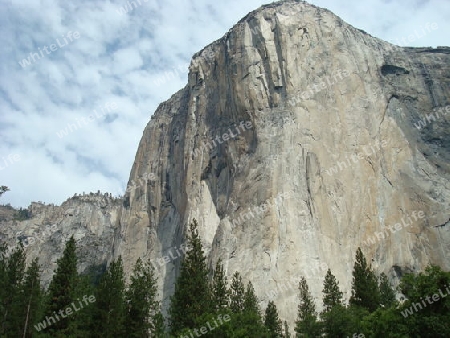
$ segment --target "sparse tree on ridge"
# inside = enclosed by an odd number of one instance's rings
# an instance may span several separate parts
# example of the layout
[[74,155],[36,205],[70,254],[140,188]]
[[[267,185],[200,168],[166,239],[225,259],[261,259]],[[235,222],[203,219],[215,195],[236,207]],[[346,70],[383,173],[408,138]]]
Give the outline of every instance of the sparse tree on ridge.
[[6,192],[10,190],[7,186],[2,185],[1,187],[0,185],[0,197]]

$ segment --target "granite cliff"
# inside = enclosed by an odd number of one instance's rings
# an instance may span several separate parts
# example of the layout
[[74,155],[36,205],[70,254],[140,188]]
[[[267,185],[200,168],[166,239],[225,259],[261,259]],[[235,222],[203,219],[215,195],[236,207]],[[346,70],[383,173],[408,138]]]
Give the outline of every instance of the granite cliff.
[[196,217],[211,266],[221,257],[229,276],[236,270],[253,283],[263,306],[271,299],[275,299],[281,318],[293,322],[298,301],[296,286],[301,275],[306,276],[314,296],[319,300],[326,268],[330,267],[348,296],[355,251],[359,245],[378,272],[386,272],[394,284],[404,272],[419,271],[432,262],[450,271],[450,47],[407,48],[391,45],[349,25],[329,11],[298,1],[285,1],[264,6],[243,18],[224,36],[193,56],[187,85],[158,107],[144,131],[130,175],[130,189],[120,201],[104,196],[71,198],[60,207],[40,206],[31,219],[13,225],[14,221],[4,222],[2,233],[10,241],[17,239],[14,226],[29,232],[34,227],[42,229],[48,224],[57,224],[57,230],[29,250],[32,256],[42,256],[46,277],[50,276],[55,257],[61,253],[63,239],[74,233],[79,243],[82,266],[100,265],[122,255],[128,273],[138,257],[151,259],[160,274],[160,292],[166,306],[173,289],[188,223]]

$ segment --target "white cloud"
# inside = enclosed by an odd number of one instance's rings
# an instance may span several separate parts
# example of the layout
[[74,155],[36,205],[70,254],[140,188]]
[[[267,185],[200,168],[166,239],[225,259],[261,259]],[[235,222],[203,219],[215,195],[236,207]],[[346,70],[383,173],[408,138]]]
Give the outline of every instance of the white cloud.
[[124,49],[121,49],[114,53],[114,66],[113,64],[115,74],[120,75],[125,73],[129,73],[131,71],[139,68],[143,65],[143,61],[139,53],[139,51],[133,48],[128,48]]
[[[10,154],[19,154],[21,159],[0,171],[0,184],[9,186],[11,190],[2,196],[1,203],[10,203],[15,206],[27,206],[32,200],[58,204],[74,194],[99,190],[115,193],[125,186],[143,130],[158,104],[184,86],[187,81],[187,66],[193,54],[223,35],[241,18],[264,3],[260,0],[238,1],[191,0],[141,1],[141,5],[123,15],[117,13],[129,0],[84,0],[73,2],[58,0],[15,0],[2,2],[0,40],[3,51],[0,56],[0,162]],[[442,0],[417,1],[343,0],[314,0],[313,4],[328,8],[351,24],[373,35],[393,42],[409,35],[427,23],[436,22],[440,28],[409,44],[415,46],[450,45],[448,39],[450,7]],[[79,32],[80,37],[23,68],[19,65],[19,61],[62,38],[70,31]],[[55,133],[92,114],[93,110],[108,103],[117,103],[117,110],[80,127],[61,139]],[[158,86],[154,82],[175,68],[177,75]]]

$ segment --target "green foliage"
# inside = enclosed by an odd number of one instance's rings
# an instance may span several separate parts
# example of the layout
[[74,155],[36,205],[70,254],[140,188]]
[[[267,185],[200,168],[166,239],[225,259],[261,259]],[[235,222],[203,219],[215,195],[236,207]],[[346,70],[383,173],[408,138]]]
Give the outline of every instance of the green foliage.
[[[221,310],[221,313],[210,313],[202,315],[198,320],[198,326],[193,330],[188,329],[182,330],[182,334],[176,337],[199,337],[197,336],[194,330],[196,329],[198,334],[203,338],[223,338],[234,337],[234,333],[233,322],[231,319],[232,313],[228,310]],[[202,333],[201,329],[206,330],[206,333]],[[192,336],[190,334],[192,331]]]
[[6,257],[6,249],[2,254],[2,263],[0,264],[1,274],[1,286],[0,284],[1,290],[1,319],[0,336],[12,337],[16,334],[17,330],[22,324],[21,319],[17,317],[17,312],[20,311],[18,300],[19,301],[21,297],[21,290],[23,286],[23,282],[25,275],[25,256],[22,244],[14,249],[10,257]]
[[360,323],[362,324],[359,332],[364,332],[366,337],[382,337],[389,333],[389,337],[396,338],[401,338],[410,337],[408,328],[407,323],[403,320],[399,310],[395,306],[387,309],[383,308],[379,308],[374,312],[370,314],[365,315]]
[[245,290],[244,285],[242,281],[242,278],[238,272],[235,272],[232,278],[232,282],[230,288],[230,300],[229,302],[231,311],[238,314],[242,312],[244,308],[244,298]]
[[163,338],[168,337],[168,333],[166,331],[165,321],[163,316],[161,312],[159,310],[154,316],[149,319],[153,324],[154,329],[153,333],[153,337],[156,338]]
[[[92,274],[82,275],[77,274],[77,262],[75,241],[72,237],[66,244],[63,255],[57,262],[57,267],[48,290],[45,294],[40,286],[39,265],[36,258],[25,270],[25,256],[22,244],[8,256],[8,248],[0,245],[0,281],[1,337],[12,338],[21,337],[25,338],[34,337],[68,337],[72,338],[99,337],[167,337],[164,325],[164,320],[156,300],[156,280],[153,269],[149,264],[145,264],[139,259],[135,266],[129,287],[125,291],[125,282],[121,258],[112,263],[96,284]],[[70,307],[74,310],[70,315],[63,311]]]
[[254,288],[251,282],[248,282],[246,290],[244,296],[241,326],[243,328],[247,330],[247,335],[255,335],[258,337],[264,337],[268,334],[263,324],[261,316],[261,312],[258,304],[259,302],[256,296]]
[[257,315],[258,318],[260,318],[260,310],[258,304],[258,300],[255,294],[255,291],[253,286],[251,282],[248,282],[246,291],[245,292],[244,297],[243,308],[243,312],[249,313]]
[[379,279],[380,301],[380,305],[386,308],[390,307],[394,305],[396,301],[395,297],[395,293],[387,277],[384,273],[381,273]]
[[423,337],[450,337],[450,296],[450,272],[444,272],[440,267],[434,266],[428,266],[424,273],[415,274],[408,274],[403,277],[399,287],[400,290],[407,299],[403,304],[400,309],[409,329],[411,335]]
[[16,220],[20,221],[25,220],[30,218],[30,215],[28,209],[22,209],[20,206],[20,209],[16,212],[18,213],[14,216],[14,220]]
[[300,302],[298,306],[298,317],[296,321],[296,325],[295,330],[297,337],[305,337],[309,338],[316,337],[320,336],[321,332],[320,324],[317,319],[317,314],[315,305],[306,280],[302,275],[299,285],[299,296]]
[[0,185],[0,197],[6,192],[10,190],[7,186],[2,185],[1,187]]
[[380,303],[380,291],[379,291],[377,278],[370,265],[369,266],[360,248],[358,248],[356,254],[356,259],[352,275],[353,275],[352,288],[352,294],[349,301],[350,305],[359,306],[369,310],[371,312],[376,310]]
[[352,311],[341,304],[337,304],[331,308],[327,311],[321,313],[322,325],[323,331],[326,337],[330,337],[343,338],[348,336],[350,332],[361,332],[359,328],[359,318],[352,316]]
[[[272,338],[283,338],[282,326],[282,322],[279,318],[277,309],[275,304],[273,301],[269,301],[268,305],[265,311],[264,324],[269,333],[269,337]],[[287,325],[286,321],[284,325]]]
[[36,258],[27,269],[25,275],[24,280],[19,289],[19,295],[16,301],[16,307],[13,316],[17,325],[13,334],[15,337],[32,337],[34,329],[33,324],[35,324],[39,318],[40,314],[39,312],[42,299],[42,294],[40,284],[40,267]]
[[94,312],[95,301],[93,304],[87,297],[95,297],[95,289],[93,285],[90,281],[90,277],[86,275],[78,275],[77,280],[77,284],[75,288],[74,295],[76,308],[80,310],[73,312],[70,316],[70,329],[69,331],[73,332],[72,337],[88,337],[91,331],[90,328],[92,324],[92,319]]
[[[76,299],[76,295],[75,291],[78,283],[77,265],[76,246],[73,235],[66,244],[62,257],[57,262],[57,268],[49,287],[47,300],[44,312],[44,317],[40,320],[45,321],[50,325],[45,330],[48,335],[55,338],[61,334],[70,335],[75,334],[71,323],[75,317],[70,316],[62,317],[61,315],[57,321],[58,311],[71,307],[71,305]],[[49,319],[50,317],[55,318],[54,323]]]
[[119,256],[118,260],[111,263],[106,272],[102,277],[96,290],[94,310],[94,319],[95,323],[94,328],[96,333],[100,336],[110,338],[123,336],[125,332],[125,316],[126,308],[124,291],[125,293],[125,281],[121,257]]
[[370,312],[366,309],[362,307],[353,305],[349,305],[342,314],[344,317],[343,325],[344,323],[344,328],[348,336],[352,335],[356,333],[361,335],[361,333],[365,335],[368,333],[363,330],[365,329],[364,320],[369,316]]
[[324,279],[323,290],[323,310],[321,314],[323,332],[329,337],[346,337],[350,330],[349,326],[350,316],[343,303],[343,294],[339,288],[339,283],[334,275],[332,274],[330,269],[328,269]]
[[323,291],[324,296],[323,301],[324,312],[330,311],[333,307],[339,305],[343,305],[343,294],[339,288],[339,283],[336,279],[336,277],[332,274],[330,269],[328,269],[325,277]]
[[[152,266],[138,258],[127,287],[125,281],[121,258],[111,264],[100,277],[101,267],[86,275],[78,275],[75,240],[71,238],[67,243],[47,292],[40,288],[39,265],[36,259],[26,268],[24,250],[21,245],[10,252],[6,246],[0,246],[0,336],[6,338],[93,337],[105,337],[168,338],[157,297],[157,283]],[[407,297],[403,304],[398,304],[386,275],[382,274],[377,279],[358,249],[353,275],[352,301],[348,306],[344,306],[338,281],[328,269],[323,284],[323,300],[324,308],[318,321],[315,305],[306,280],[302,276],[299,286],[298,316],[295,328],[296,337],[353,337],[361,335],[374,338],[383,337],[403,338],[410,337],[450,337],[450,274],[435,266],[427,267],[424,273],[404,275],[398,289]],[[192,251],[185,258],[177,285],[179,290],[177,307],[171,307],[171,313],[185,314],[191,319],[190,326],[174,322],[174,317],[170,318],[173,324],[178,325],[178,332],[170,337],[239,338],[280,338],[291,337],[286,321],[283,329],[274,301],[269,301],[262,319],[257,296],[250,281],[245,289],[240,274],[236,272],[229,288],[221,261],[217,262],[210,285],[207,278],[208,272],[200,240],[195,224],[189,228]],[[75,303],[78,307],[84,297],[95,295],[95,302],[66,317],[61,316],[60,311]],[[368,307],[367,285],[373,285],[374,279],[378,295],[374,307]],[[182,273],[194,279],[201,287],[179,285]],[[39,331],[36,326],[48,317],[58,315],[59,319]],[[181,292],[200,292],[185,295]],[[196,303],[191,307],[193,297]]]
[[161,321],[160,307],[159,303],[156,299],[157,293],[157,282],[153,267],[150,263],[144,264],[140,258],[136,262],[130,281],[129,287],[125,294],[127,306],[125,324],[130,337],[146,337],[149,331],[154,334],[158,331],[162,331],[160,319]]
[[283,338],[289,338],[291,337],[289,327],[287,321],[284,321],[284,327]]
[[223,266],[220,259],[216,264],[216,267],[214,271],[213,279],[211,287],[212,306],[214,310],[218,312],[228,307],[228,301],[229,297],[227,285],[227,278],[224,272]]
[[174,294],[171,299],[171,303],[169,311],[170,315],[170,319],[171,333],[176,336],[183,328],[194,329],[198,326],[198,319],[212,310],[211,299],[208,277],[208,270],[206,264],[206,259],[197,229],[198,225],[195,218],[189,227],[188,246],[191,249],[187,253],[181,265],[180,275],[176,282]]

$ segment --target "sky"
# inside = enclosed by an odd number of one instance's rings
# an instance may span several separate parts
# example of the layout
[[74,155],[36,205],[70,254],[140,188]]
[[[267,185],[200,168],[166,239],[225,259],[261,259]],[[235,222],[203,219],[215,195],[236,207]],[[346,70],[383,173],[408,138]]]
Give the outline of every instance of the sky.
[[[77,193],[102,191],[118,196],[124,193],[137,148],[144,129],[158,105],[187,84],[188,67],[192,55],[207,45],[223,36],[233,25],[249,12],[271,1],[251,0],[176,0],[135,0],[137,6],[130,8],[127,0],[81,0],[73,1],[51,0],[0,0],[0,183],[11,189],[0,198],[1,205],[9,203],[15,207],[27,207],[32,201],[59,204]],[[446,0],[310,0],[313,5],[327,8],[352,25],[384,40],[403,46],[450,46],[450,2]],[[428,23],[438,27],[424,35],[419,32]],[[411,42],[407,38],[416,31],[423,36]],[[170,79],[164,75],[169,72],[175,75]]]

